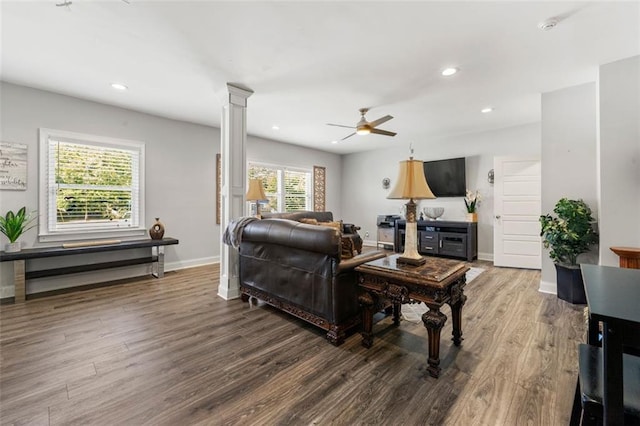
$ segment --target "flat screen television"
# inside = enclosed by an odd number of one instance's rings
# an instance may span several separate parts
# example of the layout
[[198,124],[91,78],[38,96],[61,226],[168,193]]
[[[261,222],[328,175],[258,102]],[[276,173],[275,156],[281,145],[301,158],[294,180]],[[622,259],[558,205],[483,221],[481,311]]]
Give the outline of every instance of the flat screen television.
[[424,171],[427,182],[430,188],[436,197],[463,197],[466,193],[466,175],[465,158],[456,158],[450,159],[424,162]]

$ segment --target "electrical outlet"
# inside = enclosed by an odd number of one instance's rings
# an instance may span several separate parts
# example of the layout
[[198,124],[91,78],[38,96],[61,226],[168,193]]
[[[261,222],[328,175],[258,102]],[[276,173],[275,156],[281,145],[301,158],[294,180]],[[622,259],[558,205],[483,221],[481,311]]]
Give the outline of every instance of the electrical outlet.
[[365,232],[365,238],[368,238],[369,236],[369,232],[367,232],[369,231]]

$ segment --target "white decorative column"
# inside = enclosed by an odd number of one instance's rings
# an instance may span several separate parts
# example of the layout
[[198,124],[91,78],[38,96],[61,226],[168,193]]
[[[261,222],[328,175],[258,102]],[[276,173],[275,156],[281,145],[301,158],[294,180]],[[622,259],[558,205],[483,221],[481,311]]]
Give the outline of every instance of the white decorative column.
[[[232,219],[240,217],[244,214],[246,169],[246,115],[247,99],[254,93],[249,89],[227,83],[228,94],[222,111],[221,132],[221,165],[222,171],[221,200],[221,215],[220,228],[221,236]],[[218,289],[218,295],[227,300],[240,297],[239,286],[238,250],[225,244],[221,240],[220,259],[220,281]]]

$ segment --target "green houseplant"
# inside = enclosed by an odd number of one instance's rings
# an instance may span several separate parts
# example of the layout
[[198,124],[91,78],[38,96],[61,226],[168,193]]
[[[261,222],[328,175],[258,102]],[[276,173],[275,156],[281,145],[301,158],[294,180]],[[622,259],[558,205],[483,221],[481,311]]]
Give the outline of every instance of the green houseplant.
[[556,203],[554,210],[555,217],[548,214],[539,216],[544,248],[550,248],[549,255],[556,267],[557,275],[558,297],[569,302],[582,304],[586,303],[581,273],[577,261],[578,255],[588,252],[591,246],[598,242],[598,235],[592,226],[595,222],[590,207],[582,200],[574,200],[563,198]]
[[6,247],[5,252],[13,252],[20,251],[20,245],[16,242],[22,234],[33,227],[36,218],[31,216],[30,214],[26,212],[26,207],[23,207],[15,213],[10,210],[3,216],[0,216],[0,232],[8,238],[9,242]]

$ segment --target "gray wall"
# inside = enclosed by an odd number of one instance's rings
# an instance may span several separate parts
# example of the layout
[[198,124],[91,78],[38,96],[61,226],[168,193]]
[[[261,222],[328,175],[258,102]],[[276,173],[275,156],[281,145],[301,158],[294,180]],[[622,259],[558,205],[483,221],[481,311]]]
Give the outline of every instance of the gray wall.
[[[466,157],[467,163],[466,177],[468,189],[479,189],[483,197],[478,212],[478,241],[479,257],[488,260],[493,259],[493,185],[488,183],[487,174],[493,167],[493,158],[497,156],[540,156],[540,127],[537,123],[486,132],[459,136],[442,139],[414,142],[414,158],[425,161],[461,157]],[[391,188],[396,182],[398,171],[398,162],[409,157],[409,141],[403,141],[399,134],[394,141],[395,148],[344,155],[343,163],[342,205],[345,219],[362,227],[360,233],[369,244],[376,242],[376,215],[389,214],[399,214],[406,201],[400,200],[390,200],[386,198],[390,190],[383,189],[381,182],[384,177],[391,178]],[[446,208],[442,219],[455,220],[465,220],[466,211],[462,197],[420,200],[419,208],[430,206],[441,206]]]
[[600,263],[604,265],[617,266],[619,261],[617,255],[610,251],[610,246],[623,246],[640,247],[640,55],[600,66],[599,81],[600,134],[599,142],[600,172]]
[[[215,155],[220,150],[220,130],[216,128],[173,120],[80,99],[2,82],[0,86],[0,138],[4,141],[28,144],[28,189],[24,191],[0,191],[0,212],[19,208],[24,205],[33,210],[38,209],[38,128],[43,127],[127,139],[139,140],[146,143],[146,226],[151,227],[153,217],[160,217],[167,229],[166,235],[180,239],[180,245],[166,248],[167,270],[215,262],[219,259],[220,226],[215,224]],[[341,158],[336,155],[258,138],[248,137],[246,157],[262,161],[327,166],[327,208],[340,213],[340,194]],[[89,273],[61,278],[34,280],[28,283],[28,293],[96,281]],[[11,263],[0,263],[0,297],[13,296]],[[134,267],[127,270],[102,272],[99,276],[116,279],[133,274],[146,272],[147,268]],[[37,245],[37,230],[33,229],[21,238],[25,247]],[[7,242],[5,237],[1,236],[0,245]],[[247,118],[251,119],[250,104]],[[285,153],[295,152],[295,156]]]
[[[596,126],[596,83],[590,83],[542,94],[542,180],[541,184],[542,194],[541,206],[543,214],[552,212],[556,203],[560,198],[583,199],[591,208],[596,219],[598,215],[596,148],[597,131]],[[542,269],[540,290],[548,292],[556,293],[555,268],[546,249],[542,249]]]

